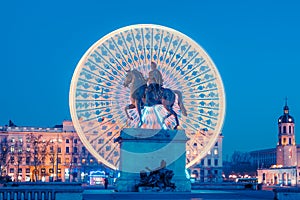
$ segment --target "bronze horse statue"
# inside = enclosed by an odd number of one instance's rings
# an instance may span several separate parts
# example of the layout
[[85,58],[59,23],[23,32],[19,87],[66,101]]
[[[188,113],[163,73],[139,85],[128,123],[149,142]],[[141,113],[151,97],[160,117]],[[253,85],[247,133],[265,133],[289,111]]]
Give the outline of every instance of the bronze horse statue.
[[144,105],[153,105],[162,104],[167,111],[169,111],[167,115],[163,117],[163,124],[166,119],[172,115],[175,117],[176,125],[174,128],[175,130],[179,126],[179,122],[177,114],[172,108],[174,104],[176,98],[175,93],[178,97],[178,104],[181,111],[184,116],[187,116],[187,113],[183,103],[182,93],[177,90],[173,90],[166,88],[161,87],[161,91],[158,95],[158,99],[154,100],[153,98],[146,98],[147,95],[152,95],[148,91],[147,87],[147,83],[142,73],[135,69],[131,70],[128,70],[125,79],[123,86],[128,87],[130,84],[130,92],[131,104],[125,107],[125,112],[128,118],[132,120],[127,111],[128,109],[132,109],[136,108],[139,116],[139,128],[143,124],[141,111]]

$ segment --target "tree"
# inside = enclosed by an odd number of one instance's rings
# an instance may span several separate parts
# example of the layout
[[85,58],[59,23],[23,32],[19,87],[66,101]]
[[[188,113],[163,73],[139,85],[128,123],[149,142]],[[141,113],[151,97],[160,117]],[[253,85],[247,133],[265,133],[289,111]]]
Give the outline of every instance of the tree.
[[16,180],[19,181],[19,177],[20,165],[22,165],[23,160],[24,156],[23,153],[24,151],[23,146],[23,142],[21,141],[17,141],[12,145],[14,146],[13,150],[15,151],[11,152],[13,157],[14,157],[13,163],[11,163],[17,166],[16,176]]
[[47,149],[49,142],[42,138],[42,135],[36,135],[32,133],[31,133],[26,136],[26,140],[30,142],[31,146],[30,151],[32,163],[34,167],[34,181],[38,181],[39,180],[39,176],[40,166],[45,165],[45,162],[47,154],[48,154]]
[[7,167],[8,163],[8,147],[7,136],[4,136],[3,138],[2,136],[2,140],[0,144],[0,175],[2,178],[3,173],[3,169]]
[[252,176],[256,175],[256,166],[253,165],[251,161],[251,157],[249,153],[239,152],[240,151],[235,151],[232,156],[231,159],[231,172],[236,174],[239,175],[252,175]]

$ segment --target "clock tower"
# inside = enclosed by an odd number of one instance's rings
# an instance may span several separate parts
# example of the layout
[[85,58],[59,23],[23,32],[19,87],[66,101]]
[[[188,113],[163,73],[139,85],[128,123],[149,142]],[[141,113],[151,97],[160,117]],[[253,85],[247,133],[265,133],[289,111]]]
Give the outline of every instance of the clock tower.
[[287,98],[286,101],[283,111],[283,115],[278,118],[278,141],[276,149],[277,165],[282,165],[282,167],[286,167],[297,166],[297,148],[295,139],[294,124],[294,119],[289,113],[289,108],[287,104]]

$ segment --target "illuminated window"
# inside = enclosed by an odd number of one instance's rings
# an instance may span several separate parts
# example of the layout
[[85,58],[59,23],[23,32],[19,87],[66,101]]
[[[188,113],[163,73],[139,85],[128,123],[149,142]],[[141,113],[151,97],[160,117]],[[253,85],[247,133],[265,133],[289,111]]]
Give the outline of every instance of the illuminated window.
[[214,149],[214,155],[218,155],[218,149]]

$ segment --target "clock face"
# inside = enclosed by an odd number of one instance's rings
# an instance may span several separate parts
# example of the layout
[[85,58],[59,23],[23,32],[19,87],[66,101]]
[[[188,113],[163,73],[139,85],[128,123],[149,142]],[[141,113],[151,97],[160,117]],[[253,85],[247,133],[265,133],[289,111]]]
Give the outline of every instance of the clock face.
[[[185,35],[171,28],[150,24],[139,24],[122,28],[112,32],[102,38],[91,46],[81,59],[76,68],[72,80],[70,90],[70,110],[73,122],[79,137],[90,152],[101,162],[112,169],[118,169],[120,152],[119,143],[114,143],[114,139],[118,137],[122,128],[137,127],[139,120],[136,109],[129,110],[129,114],[133,120],[129,120],[126,115],[124,109],[126,105],[130,104],[130,90],[123,86],[127,69],[138,69],[146,78],[150,70],[150,63],[153,61],[157,63],[157,68],[162,74],[164,81],[164,87],[182,92],[183,102],[187,111],[187,116],[183,116],[177,103],[172,107],[179,116],[180,128],[185,130],[186,134],[189,139],[186,145],[187,167],[197,164],[215,144],[222,128],[225,112],[225,93],[220,75],[212,60],[202,47]],[[162,106],[158,107],[155,114],[162,117],[168,113]],[[172,116],[165,121],[166,127],[175,127],[175,121]],[[154,123],[154,118],[146,116],[148,124]]]

